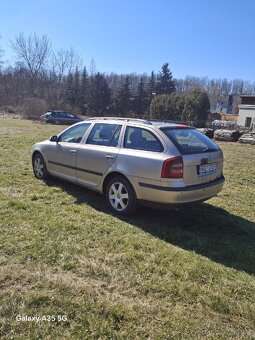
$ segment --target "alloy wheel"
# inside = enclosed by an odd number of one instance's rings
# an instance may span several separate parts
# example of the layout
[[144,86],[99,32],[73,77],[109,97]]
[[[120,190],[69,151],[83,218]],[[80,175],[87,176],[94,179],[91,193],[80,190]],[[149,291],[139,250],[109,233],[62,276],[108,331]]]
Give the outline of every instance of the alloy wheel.
[[41,179],[42,177],[43,179],[44,171],[44,165],[42,159],[40,157],[36,157],[34,161],[34,170],[36,177]]
[[127,208],[129,201],[129,197],[127,189],[122,183],[118,182],[111,184],[111,186],[109,192],[109,200],[112,206],[115,210],[120,212],[125,210]]

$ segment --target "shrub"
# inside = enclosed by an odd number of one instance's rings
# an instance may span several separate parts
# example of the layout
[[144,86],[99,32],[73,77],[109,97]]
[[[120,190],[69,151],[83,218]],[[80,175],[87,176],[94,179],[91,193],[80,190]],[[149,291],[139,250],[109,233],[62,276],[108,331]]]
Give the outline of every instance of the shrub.
[[35,120],[39,119],[41,114],[45,113],[48,109],[48,104],[44,100],[37,98],[28,98],[24,99],[22,107],[22,115],[23,117],[28,119]]
[[173,93],[171,94],[165,94],[159,95],[154,98],[151,103],[150,110],[150,115],[152,119],[169,120],[181,120],[181,116],[183,108],[183,102],[184,96],[179,94]]
[[193,124],[198,127],[203,127],[207,118],[210,106],[210,102],[206,93],[199,89],[195,89],[188,93],[184,94],[180,94],[176,93],[159,95],[154,98],[151,103],[150,110],[150,114],[152,119],[185,121],[190,124]]

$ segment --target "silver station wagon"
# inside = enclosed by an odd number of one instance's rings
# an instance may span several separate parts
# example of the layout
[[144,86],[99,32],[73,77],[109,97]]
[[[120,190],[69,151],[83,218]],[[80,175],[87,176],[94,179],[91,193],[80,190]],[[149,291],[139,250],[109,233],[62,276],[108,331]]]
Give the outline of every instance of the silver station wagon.
[[223,165],[223,155],[221,150],[214,142],[194,128],[183,125],[164,122],[156,122],[136,119],[112,118],[92,118],[71,126],[56,136],[52,136],[50,139],[33,145],[32,152],[32,160],[34,175],[39,179],[46,179],[49,175],[56,176],[99,192],[105,195],[108,206],[116,213],[123,215],[128,215],[135,211],[139,204],[166,207],[204,201],[216,195],[222,190],[224,179],[222,171]]

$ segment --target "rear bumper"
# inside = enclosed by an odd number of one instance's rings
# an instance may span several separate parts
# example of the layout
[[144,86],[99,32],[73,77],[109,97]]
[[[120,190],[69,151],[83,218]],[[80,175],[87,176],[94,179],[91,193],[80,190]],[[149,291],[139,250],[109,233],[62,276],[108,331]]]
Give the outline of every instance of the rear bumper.
[[160,186],[143,182],[139,182],[139,189],[140,195],[139,199],[143,201],[148,201],[163,204],[185,204],[200,201],[204,201],[218,194],[222,190],[225,179],[222,177],[214,181],[202,184],[183,187],[178,187]]

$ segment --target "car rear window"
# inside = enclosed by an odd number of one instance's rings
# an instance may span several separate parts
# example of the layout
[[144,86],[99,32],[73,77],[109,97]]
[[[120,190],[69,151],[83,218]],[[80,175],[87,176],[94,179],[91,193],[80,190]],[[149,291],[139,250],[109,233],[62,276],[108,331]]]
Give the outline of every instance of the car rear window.
[[192,154],[196,154],[206,152],[213,152],[219,150],[218,146],[211,140],[206,136],[197,130],[192,128],[162,128],[162,130],[169,138],[175,145],[177,147],[181,154],[185,155]]

